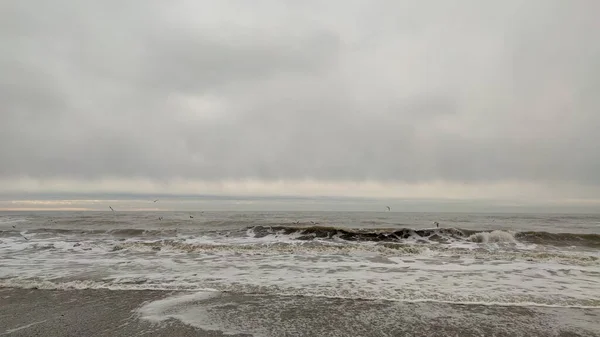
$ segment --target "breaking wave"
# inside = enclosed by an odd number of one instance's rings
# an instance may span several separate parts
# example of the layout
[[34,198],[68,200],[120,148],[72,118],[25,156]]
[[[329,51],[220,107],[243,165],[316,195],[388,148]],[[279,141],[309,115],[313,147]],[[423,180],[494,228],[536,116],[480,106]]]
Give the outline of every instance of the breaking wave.
[[416,243],[429,243],[446,244],[459,242],[489,244],[503,244],[508,245],[520,243],[555,246],[577,246],[600,249],[600,234],[570,233],[554,233],[538,231],[469,230],[457,228],[432,228],[424,229],[402,228],[354,229],[339,227],[317,226],[301,226],[280,225],[268,226],[258,225],[227,233],[216,230],[199,232],[172,228],[162,229],[127,228],[95,229],[38,228],[22,230],[18,228],[14,229],[0,230],[0,238],[19,237],[23,234],[43,237],[52,236],[76,236],[82,238],[88,236],[113,237],[121,239],[134,238],[173,238],[183,235],[194,237],[205,235],[224,238],[234,237],[242,239],[246,237],[257,239],[265,239],[283,237],[295,241],[365,242]]
[[248,228],[248,233],[257,238],[275,235],[287,235],[296,240],[333,239],[348,241],[401,242],[409,240],[414,241],[446,243],[460,241],[480,243],[504,243],[508,244],[518,242],[562,246],[582,246],[594,248],[600,248],[600,234],[551,233],[545,232],[515,232],[494,230],[484,231],[479,231],[451,228],[416,229],[409,228],[393,229],[371,229],[365,230],[318,226],[307,227],[289,226],[257,226]]
[[249,228],[249,231],[254,237],[259,238],[271,235],[288,235],[293,236],[297,240],[328,239],[339,239],[347,241],[396,242],[409,239],[427,239],[431,241],[444,241],[450,239],[457,239],[464,238],[473,232],[459,230],[452,228],[420,229],[412,229],[408,228],[396,229],[371,229],[367,230],[317,226],[307,227],[273,226],[256,226]]
[[473,242],[482,243],[512,243],[517,242],[513,234],[509,232],[501,231],[493,231],[491,232],[481,232],[470,235],[467,239]]

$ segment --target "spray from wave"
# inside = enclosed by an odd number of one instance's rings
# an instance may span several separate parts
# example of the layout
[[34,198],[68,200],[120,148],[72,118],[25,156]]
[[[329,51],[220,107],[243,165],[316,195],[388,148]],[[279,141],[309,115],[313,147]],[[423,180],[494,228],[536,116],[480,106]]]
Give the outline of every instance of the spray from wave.
[[481,232],[470,235],[467,239],[473,242],[480,243],[515,243],[516,240],[512,233],[503,231],[494,231],[490,232]]

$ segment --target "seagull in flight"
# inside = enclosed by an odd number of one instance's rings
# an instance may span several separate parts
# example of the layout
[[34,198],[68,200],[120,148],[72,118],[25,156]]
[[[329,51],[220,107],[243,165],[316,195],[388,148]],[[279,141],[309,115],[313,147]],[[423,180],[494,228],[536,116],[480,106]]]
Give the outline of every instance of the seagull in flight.
[[109,207],[113,213],[115,212],[113,208],[110,206]]
[[191,215],[188,217],[193,218],[193,216]]
[[155,203],[160,200],[158,199],[157,199],[152,202]]
[[390,211],[391,211],[391,210],[390,206],[386,206],[387,210]]

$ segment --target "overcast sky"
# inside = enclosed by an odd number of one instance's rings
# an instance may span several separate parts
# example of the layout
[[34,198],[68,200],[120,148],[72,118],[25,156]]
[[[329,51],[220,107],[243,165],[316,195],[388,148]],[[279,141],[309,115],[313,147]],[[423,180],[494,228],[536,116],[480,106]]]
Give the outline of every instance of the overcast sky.
[[298,1],[287,0],[227,1],[7,0],[0,2],[0,189],[3,195],[30,193],[96,193],[345,196],[357,197],[540,200],[600,201],[600,19],[600,2],[595,0],[415,1],[390,0]]

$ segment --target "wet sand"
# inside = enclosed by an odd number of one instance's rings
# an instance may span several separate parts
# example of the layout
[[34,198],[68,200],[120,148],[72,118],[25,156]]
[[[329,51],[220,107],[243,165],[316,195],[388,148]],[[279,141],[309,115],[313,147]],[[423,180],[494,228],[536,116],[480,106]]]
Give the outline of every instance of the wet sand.
[[151,291],[74,290],[64,291],[8,289],[0,289],[0,336],[22,337],[29,336],[83,336],[87,337],[132,336],[180,336],[209,337],[224,336],[220,333],[203,331],[174,320],[159,325],[138,319],[134,311],[145,302],[159,299],[168,296],[170,292]]
[[540,336],[549,337],[600,336],[600,309],[511,307],[433,303],[405,303],[382,301],[364,301],[310,297],[280,297],[264,295],[223,294],[206,300],[182,302],[161,308],[157,313],[164,316],[160,323],[141,319],[137,310],[146,304],[175,295],[173,292],[149,291],[74,290],[64,291],[11,289],[0,289],[0,336],[225,336],[423,336]]

